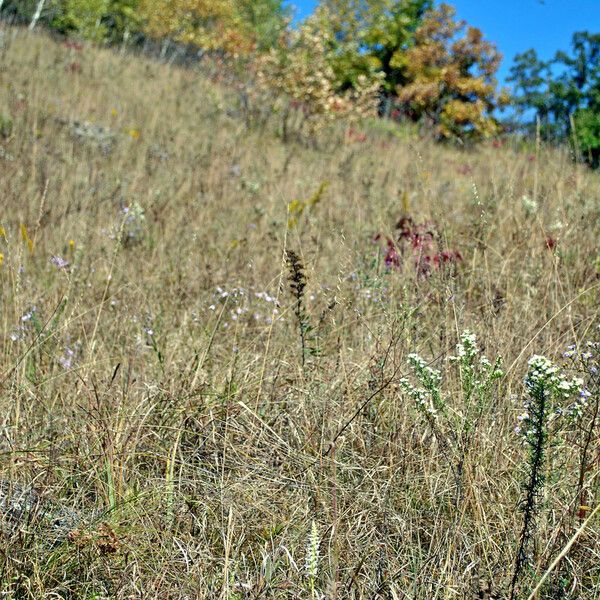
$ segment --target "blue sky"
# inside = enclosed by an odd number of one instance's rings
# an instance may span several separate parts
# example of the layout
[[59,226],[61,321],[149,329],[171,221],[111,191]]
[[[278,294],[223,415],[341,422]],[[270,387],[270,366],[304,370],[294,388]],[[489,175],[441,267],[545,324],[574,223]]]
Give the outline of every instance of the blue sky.
[[[460,18],[481,29],[489,40],[495,42],[504,57],[499,73],[499,78],[502,83],[508,74],[513,57],[518,53],[533,47],[541,58],[551,58],[557,49],[569,50],[571,36],[575,31],[588,30],[594,33],[600,32],[600,0],[519,0],[450,0],[447,2],[455,7]],[[307,17],[317,4],[317,0],[292,0],[288,3],[296,6],[296,19]]]

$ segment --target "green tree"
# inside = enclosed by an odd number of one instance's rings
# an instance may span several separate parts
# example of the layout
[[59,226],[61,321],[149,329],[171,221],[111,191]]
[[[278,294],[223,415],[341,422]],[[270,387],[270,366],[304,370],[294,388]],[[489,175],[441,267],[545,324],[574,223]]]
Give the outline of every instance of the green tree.
[[333,65],[342,86],[347,89],[356,86],[359,76],[371,76],[375,71],[383,73],[382,93],[383,97],[394,96],[397,86],[406,82],[406,68],[405,51],[414,43],[414,34],[425,13],[433,4],[431,0],[323,0],[321,4],[326,10],[321,13],[327,19],[322,19],[321,27],[328,30],[330,42],[329,50],[335,58]]
[[109,0],[61,0],[56,3],[59,9],[51,21],[51,26],[62,33],[75,33],[87,39],[92,39],[96,41],[103,41],[107,33],[107,30],[102,20],[109,11]]
[[[578,121],[577,134],[582,136],[586,143],[593,144],[596,137],[595,130],[596,116],[600,110],[600,34],[592,34],[584,31],[573,34],[570,53],[559,51],[551,61],[541,61],[533,49],[516,56],[509,80],[514,85],[514,102],[521,119],[529,115],[540,121],[542,137],[547,140],[559,141],[567,138],[571,129],[571,121],[576,116]],[[530,131],[535,125],[530,121],[523,128]]]
[[577,148],[581,153],[582,158],[594,168],[600,167],[600,112],[597,108],[593,110],[589,109],[581,109],[575,112],[573,120],[575,128],[576,140]]
[[551,137],[553,128],[551,121],[551,95],[549,91],[549,86],[551,79],[551,68],[550,63],[541,61],[533,48],[515,56],[513,65],[510,70],[510,75],[506,80],[514,84],[512,100],[518,119],[524,119],[527,114],[534,113],[539,120],[543,130],[543,134],[545,138]]
[[260,51],[265,51],[275,46],[285,31],[289,22],[290,12],[289,8],[284,7],[282,0],[237,0],[236,7],[240,20],[249,31],[254,39],[256,48]]
[[107,32],[108,40],[112,42],[119,42],[127,39],[132,35],[139,33],[142,27],[142,17],[140,13],[140,0],[110,0],[108,12],[103,16],[102,20]]
[[40,15],[40,22],[46,24],[60,11],[59,2],[56,0],[48,0],[41,5],[39,0],[4,0],[1,9],[2,15],[6,18],[12,18],[19,22],[30,24],[39,6],[42,9]]

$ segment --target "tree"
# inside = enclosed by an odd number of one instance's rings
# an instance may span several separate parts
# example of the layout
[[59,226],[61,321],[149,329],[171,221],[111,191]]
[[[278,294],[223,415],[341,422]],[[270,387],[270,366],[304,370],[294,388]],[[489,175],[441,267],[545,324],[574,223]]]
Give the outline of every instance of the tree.
[[256,49],[260,51],[265,51],[275,46],[280,38],[284,33],[289,22],[290,12],[289,8],[283,6],[282,0],[237,0],[235,4],[239,19],[250,31],[255,43]]
[[233,53],[245,53],[252,49],[252,38],[250,32],[240,18],[233,0],[141,0],[140,8],[144,23],[144,32],[153,37],[160,39],[171,39],[178,42],[195,45],[210,50],[223,50]]
[[59,9],[57,0],[5,0],[0,5],[0,9],[3,16],[13,18],[18,22],[24,23],[30,26],[33,22],[34,27],[38,22],[42,23],[46,23],[56,14]]
[[330,22],[327,8],[321,6],[299,28],[288,32],[277,47],[257,59],[257,74],[262,88],[276,91],[283,101],[282,116],[283,137],[287,137],[293,114],[300,114],[300,122],[296,127],[298,133],[312,134],[326,123],[339,118],[350,119],[375,114],[382,80],[381,73],[360,73],[354,85],[345,87],[336,67],[339,56],[331,52],[334,43],[332,30],[322,24]]
[[29,24],[30,28],[35,27],[38,23],[42,24],[67,35],[75,35],[80,37],[97,41],[105,41],[118,42],[140,30],[139,0],[6,0],[0,3],[0,9],[3,15],[14,18],[18,21]]
[[497,85],[495,77],[501,58],[494,45],[484,40],[481,30],[473,27],[465,28],[465,22],[454,20],[455,12],[452,7],[443,4],[438,8],[428,12],[415,32],[415,43],[405,54],[407,85],[397,87],[398,97],[405,111],[415,119],[428,121],[435,129],[437,135],[442,138],[488,137],[498,132],[498,125],[492,111],[503,101],[497,93]]
[[85,38],[100,41],[104,39],[107,32],[102,20],[109,10],[109,0],[60,0],[57,4],[59,8],[51,22],[51,26],[62,33],[69,34],[75,33]]
[[126,41],[130,36],[140,32],[142,25],[142,17],[140,13],[140,0],[110,0],[108,12],[102,17],[102,21],[106,29],[108,41],[113,42],[117,42]]
[[29,27],[30,31],[34,29],[42,14],[43,9],[45,4],[45,0],[38,0],[35,11],[32,17]]
[[[579,138],[583,155],[590,164],[597,166],[600,143],[598,139],[598,125],[600,109],[600,34],[592,34],[584,31],[573,34],[570,53],[558,51],[552,60],[545,62],[539,59],[533,49],[516,56],[509,80],[514,84],[514,101],[522,118],[529,113],[540,120],[542,137],[547,140],[556,141],[565,140],[571,131],[571,123],[576,122],[575,132]],[[525,130],[532,130],[531,122],[524,125]]]
[[359,75],[369,76],[375,71],[383,73],[382,94],[387,97],[394,94],[397,86],[406,82],[405,52],[413,44],[415,31],[427,10],[433,5],[432,0],[323,0],[322,5],[326,10],[321,13],[327,16],[328,21],[322,21],[321,28],[329,30],[330,45],[328,49],[335,58],[333,65],[344,88],[355,86]]
[[576,112],[574,116],[573,121],[575,127],[576,143],[583,158],[592,168],[596,168],[600,167],[600,110],[582,109]]
[[550,136],[551,124],[551,96],[549,92],[549,83],[551,79],[550,64],[539,59],[535,50],[531,49],[515,56],[514,63],[510,70],[510,75],[507,80],[514,84],[512,100],[518,118],[523,118],[529,112],[534,111],[543,129],[543,134],[545,138]]

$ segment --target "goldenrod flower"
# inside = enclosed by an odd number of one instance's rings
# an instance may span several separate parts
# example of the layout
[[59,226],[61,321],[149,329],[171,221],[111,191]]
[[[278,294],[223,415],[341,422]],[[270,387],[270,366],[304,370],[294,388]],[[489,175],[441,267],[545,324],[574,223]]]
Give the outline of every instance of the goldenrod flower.
[[295,215],[293,214],[301,215],[303,212],[305,208],[305,203],[299,200],[292,200],[288,205],[288,210],[290,214]]
[[27,244],[30,254],[33,254],[34,244],[33,245],[33,240],[29,237],[26,226],[23,224],[21,224],[20,228],[23,241]]

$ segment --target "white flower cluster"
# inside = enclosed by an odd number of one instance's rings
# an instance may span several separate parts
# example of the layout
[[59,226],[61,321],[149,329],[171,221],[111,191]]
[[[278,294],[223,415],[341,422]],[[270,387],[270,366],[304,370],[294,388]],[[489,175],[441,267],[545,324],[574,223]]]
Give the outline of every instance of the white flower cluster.
[[[473,384],[477,387],[484,385],[495,379],[501,377],[505,374],[500,367],[502,361],[498,359],[493,365],[490,361],[481,351],[477,343],[476,335],[466,330],[461,335],[460,340],[456,347],[457,355],[448,357],[449,362],[460,362],[464,370],[468,372],[473,378]],[[475,369],[477,361],[479,365],[479,369]],[[479,354],[479,360],[476,359]],[[468,374],[465,371],[464,376]]]
[[409,397],[413,399],[419,409],[429,414],[430,416],[434,417],[438,414],[429,396],[424,388],[418,388],[412,385],[407,378],[403,378],[398,382],[402,389]]
[[539,355],[534,355],[528,362],[529,367],[527,375],[525,379],[525,385],[528,390],[533,393],[537,392],[544,393],[548,395],[552,394],[561,399],[565,399],[573,395],[578,392],[583,384],[583,380],[580,378],[569,380],[561,374],[560,369],[556,366],[548,359]]
[[[504,374],[501,368],[501,360],[497,359],[493,364],[481,353],[475,334],[464,330],[456,347],[458,355],[449,357],[449,361],[459,363],[461,384],[463,393],[463,398],[467,404],[475,413],[480,415],[483,408],[493,396],[492,383]],[[441,390],[442,376],[440,371],[432,368],[417,354],[413,353],[408,355],[407,359],[420,386],[412,385],[407,378],[401,379],[399,383],[403,391],[414,400],[418,408],[430,416],[434,417],[440,412],[444,413],[445,403]],[[471,413],[468,418],[477,419]]]
[[37,318],[37,308],[34,306],[20,317],[20,325],[15,329],[11,332],[10,337],[11,341],[16,342],[25,338],[28,332],[36,328],[34,324]]
[[430,385],[440,385],[442,378],[440,371],[427,366],[426,362],[416,353],[412,353],[408,355],[407,360],[417,375]]
[[418,354],[413,353],[408,355],[407,360],[420,382],[425,387],[417,387],[410,383],[407,378],[400,379],[399,384],[401,388],[416,404],[418,409],[435,418],[438,412],[438,408],[436,404],[440,405],[440,395],[439,388],[442,379],[440,371],[430,368],[426,363]]
[[320,542],[318,529],[314,519],[311,524],[311,529],[308,538],[306,552],[306,559],[305,566],[307,574],[310,578],[314,579],[318,576],[319,554],[319,550]]
[[[524,402],[525,412],[517,417],[520,424],[515,428],[515,432],[521,435],[527,440],[540,435],[540,428],[546,429],[549,423],[558,417],[565,416],[576,418],[580,416],[587,403],[589,392],[582,389],[583,382],[581,378],[569,379],[562,374],[559,368],[544,356],[535,355],[528,361],[529,368],[524,382],[528,395]],[[578,399],[565,409],[560,406],[550,404],[553,399],[558,402],[563,401],[578,394]]]
[[477,345],[476,336],[472,333],[468,331],[464,331],[461,336],[460,341],[456,346],[457,350],[457,357],[450,357],[453,358],[471,358],[477,355],[480,351]]
[[539,210],[539,205],[537,201],[533,199],[526,195],[522,195],[521,201],[524,211],[528,217],[534,215]]

